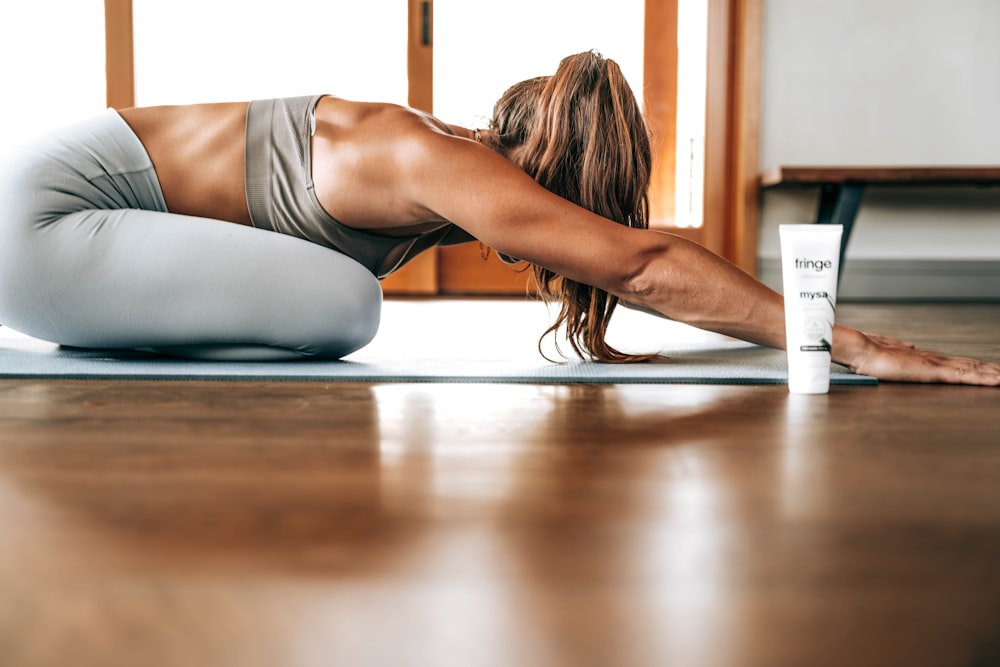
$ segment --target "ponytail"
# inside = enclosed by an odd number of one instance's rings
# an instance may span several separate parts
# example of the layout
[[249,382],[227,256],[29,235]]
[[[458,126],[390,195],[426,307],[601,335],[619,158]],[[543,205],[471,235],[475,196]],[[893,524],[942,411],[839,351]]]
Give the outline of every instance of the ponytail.
[[[497,102],[491,124],[496,148],[505,152],[520,146],[519,166],[545,188],[601,216],[630,227],[647,229],[649,210],[647,193],[652,161],[648,130],[633,93],[617,64],[595,52],[586,52],[563,59],[554,75],[526,80],[510,88]],[[541,266],[531,265],[541,297],[562,302],[556,321],[542,334],[542,339],[564,327],[569,344],[578,356],[603,362],[618,363],[648,360],[656,355],[625,354],[605,342],[609,322],[619,299],[600,289],[566,279]]]

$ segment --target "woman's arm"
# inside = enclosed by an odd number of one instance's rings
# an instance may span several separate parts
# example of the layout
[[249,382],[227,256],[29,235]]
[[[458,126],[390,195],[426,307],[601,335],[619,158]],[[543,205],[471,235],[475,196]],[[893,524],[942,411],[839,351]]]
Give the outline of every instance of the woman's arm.
[[[656,231],[632,229],[600,217],[543,189],[522,171],[489,149],[445,136],[424,136],[425,145],[413,149],[412,196],[433,212],[465,229],[478,239],[504,253],[540,265],[574,281],[598,287],[636,306],[697,327],[774,348],[785,348],[783,297],[735,266],[701,246],[676,235]],[[1000,385],[1000,364],[953,358],[918,350],[892,339],[869,336],[851,328],[836,325],[831,358],[857,372],[889,380]]]

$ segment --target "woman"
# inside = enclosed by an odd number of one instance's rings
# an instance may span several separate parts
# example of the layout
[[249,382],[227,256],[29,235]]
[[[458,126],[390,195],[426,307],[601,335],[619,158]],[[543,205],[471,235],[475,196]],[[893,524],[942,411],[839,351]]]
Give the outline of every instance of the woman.
[[[70,346],[147,348],[199,358],[266,359],[343,356],[369,343],[378,326],[382,292],[377,281],[428,247],[478,240],[502,254],[532,263],[541,288],[563,304],[552,330],[563,326],[574,350],[601,361],[636,361],[647,357],[622,354],[605,343],[605,329],[618,300],[692,325],[768,346],[784,347],[783,298],[702,247],[674,235],[646,230],[650,153],[647,130],[633,95],[616,64],[590,52],[565,58],[554,75],[521,82],[499,99],[489,129],[481,131],[449,126],[430,116],[393,105],[361,103],[326,96],[240,103],[125,109],[76,125],[28,150],[0,182],[0,321],[28,334]],[[1000,384],[1000,366],[917,351],[901,342],[837,326],[832,358],[856,371],[889,380]]]

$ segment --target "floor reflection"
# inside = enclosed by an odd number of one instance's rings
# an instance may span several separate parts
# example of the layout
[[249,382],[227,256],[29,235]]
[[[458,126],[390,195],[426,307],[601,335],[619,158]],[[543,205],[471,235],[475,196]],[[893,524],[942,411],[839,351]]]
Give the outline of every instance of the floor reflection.
[[[55,581],[71,599],[104,608],[94,617],[121,630],[130,604],[140,605],[152,623],[171,608],[193,609],[182,628],[219,617],[205,645],[222,645],[223,637],[266,622],[255,642],[289,641],[298,655],[353,661],[360,656],[413,657],[419,664],[450,664],[476,650],[522,664],[544,664],[555,656],[576,664],[680,655],[713,657],[720,649],[712,632],[729,621],[718,604],[740,572],[729,559],[744,534],[739,446],[748,429],[767,434],[784,403],[775,391],[752,403],[738,387],[648,386],[379,385],[323,389],[273,386],[261,412],[240,423],[241,395],[230,392],[170,432],[158,414],[189,399],[180,387],[165,387],[155,400],[122,406],[122,395],[89,395],[74,427],[61,442],[35,440],[27,427],[22,441],[0,447],[1,512],[11,535],[0,558],[0,582],[22,581],[10,599],[29,610],[16,625],[39,623],[53,636],[74,637],[85,630],[59,611]],[[780,478],[781,449],[752,463],[757,475]],[[372,625],[409,643],[373,641]],[[135,436],[139,422],[147,422],[149,435]],[[153,642],[171,641],[155,632]],[[296,429],[281,429],[294,418]]]

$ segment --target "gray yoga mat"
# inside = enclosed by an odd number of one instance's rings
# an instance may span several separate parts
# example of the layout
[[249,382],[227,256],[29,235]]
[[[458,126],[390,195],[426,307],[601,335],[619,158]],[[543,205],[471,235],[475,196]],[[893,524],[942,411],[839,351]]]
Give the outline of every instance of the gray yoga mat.
[[[26,338],[0,338],[0,378],[21,378],[276,381],[366,382],[439,382],[567,384],[582,383],[617,384],[643,383],[690,384],[787,384],[787,366],[784,352],[743,343],[718,343],[682,346],[675,350],[666,350],[669,360],[626,365],[579,362],[549,363],[537,355],[522,359],[491,359],[485,350],[482,357],[447,358],[442,356],[427,358],[403,358],[359,352],[343,361],[241,362],[212,362],[171,359],[130,351],[86,350],[65,348]],[[877,385],[875,378],[853,374],[834,364],[831,368],[831,383],[841,385]]]

